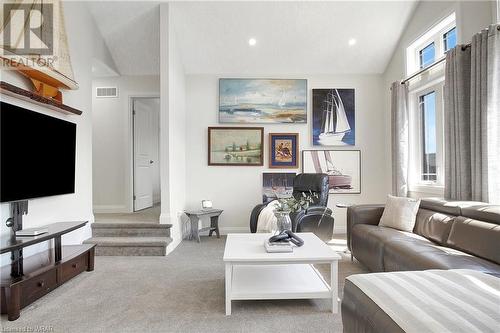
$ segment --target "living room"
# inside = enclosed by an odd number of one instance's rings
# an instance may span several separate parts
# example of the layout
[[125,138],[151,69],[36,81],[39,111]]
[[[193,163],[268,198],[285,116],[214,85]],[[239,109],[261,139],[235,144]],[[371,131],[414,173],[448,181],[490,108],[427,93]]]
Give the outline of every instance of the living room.
[[[2,240],[2,331],[41,330],[60,332],[131,331],[171,332],[228,331],[261,332],[291,327],[296,330],[325,332],[496,331],[500,324],[500,245],[499,96],[499,1],[408,1],[242,2],[41,1],[51,6],[41,7],[36,0],[4,4],[2,35]],[[50,54],[32,46],[37,42],[51,46]],[[440,302],[412,285],[424,285]],[[263,245],[273,235],[285,240]],[[18,20],[25,13],[33,22]]]

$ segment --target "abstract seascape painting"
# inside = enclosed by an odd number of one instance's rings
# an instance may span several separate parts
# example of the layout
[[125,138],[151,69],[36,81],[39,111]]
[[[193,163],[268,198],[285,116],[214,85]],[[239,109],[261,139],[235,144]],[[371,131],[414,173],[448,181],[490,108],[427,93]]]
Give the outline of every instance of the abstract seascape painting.
[[336,146],[355,145],[355,89],[312,89],[313,98],[312,102],[313,112],[313,145],[318,146]]
[[219,79],[219,123],[307,123],[307,80],[303,79]]
[[263,166],[263,127],[208,127],[208,165],[227,166]]

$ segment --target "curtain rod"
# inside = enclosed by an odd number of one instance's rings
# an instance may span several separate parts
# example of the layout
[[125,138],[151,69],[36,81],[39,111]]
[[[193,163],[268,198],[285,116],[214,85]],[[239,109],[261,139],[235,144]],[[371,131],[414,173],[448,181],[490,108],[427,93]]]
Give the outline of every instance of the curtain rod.
[[[446,60],[446,55],[440,58],[430,65],[424,68],[413,74],[401,81],[401,84],[404,84],[414,78],[429,70],[437,65],[441,63]],[[468,44],[461,45],[461,49],[462,51],[466,49],[472,45],[470,43]]]

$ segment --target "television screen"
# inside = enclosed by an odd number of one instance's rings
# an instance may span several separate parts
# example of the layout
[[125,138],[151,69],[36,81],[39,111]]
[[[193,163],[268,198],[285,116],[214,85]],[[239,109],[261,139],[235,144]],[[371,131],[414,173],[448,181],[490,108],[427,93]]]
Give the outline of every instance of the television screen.
[[0,189],[0,202],[6,202],[71,193],[75,192],[75,159],[76,137],[76,124],[39,113],[20,107],[3,102],[1,102],[0,115]]

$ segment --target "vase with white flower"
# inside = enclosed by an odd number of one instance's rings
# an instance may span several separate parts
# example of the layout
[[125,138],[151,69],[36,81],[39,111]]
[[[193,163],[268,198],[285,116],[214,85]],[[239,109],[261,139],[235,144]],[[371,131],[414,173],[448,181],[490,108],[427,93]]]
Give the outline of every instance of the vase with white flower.
[[277,204],[275,205],[274,214],[276,216],[276,220],[277,233],[281,233],[286,230],[292,231],[292,223],[291,219],[290,214],[294,215],[302,210],[306,210],[313,202],[319,196],[315,193],[310,192],[309,194],[304,193],[300,196],[296,197],[293,196],[288,198],[281,198],[277,200]]

